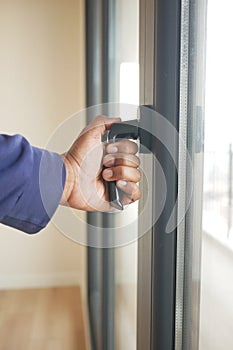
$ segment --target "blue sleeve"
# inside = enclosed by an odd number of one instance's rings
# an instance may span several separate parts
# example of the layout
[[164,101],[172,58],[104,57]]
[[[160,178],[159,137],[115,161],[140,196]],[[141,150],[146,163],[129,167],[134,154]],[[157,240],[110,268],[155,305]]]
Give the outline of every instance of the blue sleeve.
[[45,227],[52,217],[58,206],[62,195],[65,182],[65,167],[61,156],[57,154],[31,146],[25,138],[19,135],[12,136],[0,135],[0,223],[10,226],[28,233],[36,233]]

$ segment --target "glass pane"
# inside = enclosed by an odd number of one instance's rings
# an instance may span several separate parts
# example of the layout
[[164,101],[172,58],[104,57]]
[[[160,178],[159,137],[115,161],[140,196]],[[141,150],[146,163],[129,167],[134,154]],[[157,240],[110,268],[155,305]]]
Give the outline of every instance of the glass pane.
[[220,2],[216,0],[208,1],[207,36],[206,99],[205,154],[204,181],[203,238],[202,263],[200,337],[200,350],[216,350],[220,349],[229,350],[233,348],[232,326],[233,322],[233,232],[232,219],[233,215],[232,206],[232,157],[233,129],[232,106],[233,57],[232,34],[233,26],[232,17],[233,5],[232,0],[224,0]]
[[[124,120],[137,118],[137,107],[139,103],[139,61],[138,57],[139,33],[139,0],[117,0],[115,18],[116,27],[115,31],[116,35],[116,45],[115,49],[116,55],[115,59],[116,79],[116,86],[115,88],[117,101],[123,104],[130,104],[129,108],[132,110],[132,116],[129,112],[127,116],[122,113],[121,118]],[[137,242],[128,242],[129,244],[115,249],[115,346],[116,350],[132,350],[136,349],[136,326],[137,304]],[[137,217],[138,205],[136,202],[120,215],[118,224],[123,225],[134,220],[135,238],[137,230]]]

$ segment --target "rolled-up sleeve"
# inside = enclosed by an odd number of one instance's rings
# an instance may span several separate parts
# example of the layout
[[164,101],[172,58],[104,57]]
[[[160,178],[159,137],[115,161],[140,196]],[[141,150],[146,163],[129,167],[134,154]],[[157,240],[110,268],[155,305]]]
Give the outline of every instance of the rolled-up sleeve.
[[25,138],[19,135],[12,136],[4,135],[0,135],[0,222],[4,224],[28,233],[36,233],[46,226],[55,212],[59,204],[63,192],[66,176],[64,163],[60,155],[52,152],[31,146]]

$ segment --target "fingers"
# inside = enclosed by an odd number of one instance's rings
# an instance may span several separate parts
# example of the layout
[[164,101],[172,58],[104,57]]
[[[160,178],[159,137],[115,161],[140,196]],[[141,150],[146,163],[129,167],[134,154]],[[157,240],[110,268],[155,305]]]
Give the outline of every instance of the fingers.
[[122,140],[120,141],[115,143],[111,143],[106,146],[106,152],[110,154],[121,153],[132,154],[136,154],[138,151],[138,147],[136,143],[128,140]]
[[139,158],[133,154],[118,153],[116,154],[107,154],[103,159],[103,165],[106,167],[119,166],[119,165],[131,167],[136,168],[138,168],[140,164]]
[[139,158],[135,155],[138,151],[138,147],[136,143],[128,140],[121,140],[121,141],[107,145],[106,150],[107,154],[104,156],[103,161],[104,166],[108,168],[102,171],[102,177],[107,181],[116,181],[117,186],[123,191],[122,201],[123,205],[129,204],[139,199],[140,197],[140,191],[136,183],[140,180],[141,174],[138,168],[140,164]]
[[141,176],[140,171],[136,168],[131,167],[127,166],[117,166],[109,168],[103,170],[102,175],[105,181],[115,181],[124,179],[124,180],[128,181],[135,182],[135,183],[139,181]]
[[[123,206],[138,200],[140,197],[140,192],[139,187],[135,184],[140,180],[141,174],[138,168],[140,164],[139,158],[135,155],[138,151],[138,147],[136,143],[128,140],[123,140],[106,145],[105,150],[106,153],[103,159],[103,165],[107,168],[102,171],[102,176],[105,181],[116,181],[116,185],[121,189],[123,194],[122,199]],[[113,123],[121,122],[120,118],[109,118],[101,116],[94,119],[92,123],[89,126],[93,134],[93,129],[97,131],[102,134],[111,127]]]
[[123,205],[126,205],[136,201],[140,199],[141,194],[140,193],[139,187],[133,182],[128,182],[123,180],[119,180],[118,182],[117,180],[117,187],[118,187],[123,191],[125,195],[123,195],[122,200]]

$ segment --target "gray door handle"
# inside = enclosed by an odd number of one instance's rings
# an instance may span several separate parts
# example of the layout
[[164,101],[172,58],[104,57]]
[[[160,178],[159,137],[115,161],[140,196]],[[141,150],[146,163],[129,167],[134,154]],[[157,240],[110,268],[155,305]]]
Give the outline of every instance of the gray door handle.
[[[140,121],[136,119],[112,124],[111,128],[103,135],[102,141],[106,143],[111,143],[121,139],[130,139],[135,140],[139,139],[141,145],[145,146],[142,150],[140,147],[140,151],[146,150],[150,149],[151,145],[151,136],[152,136],[148,130],[150,130],[148,127],[148,123],[151,122],[151,111],[150,107],[146,106],[141,106],[140,109],[141,117],[143,110],[145,118],[141,118]],[[116,185],[116,181],[108,182],[106,180],[106,186],[109,196],[109,201],[113,207],[119,210],[125,210],[121,200],[121,192]]]
[[[138,137],[138,120],[135,119],[130,121],[112,124],[110,130],[105,133],[102,139],[103,142],[108,143],[112,143],[118,141],[116,140],[125,139],[131,139],[136,140]],[[116,185],[116,181],[109,182],[105,181],[105,184],[108,192],[110,204],[115,208],[119,210],[123,210],[125,208],[124,207],[121,201],[121,193],[119,189],[118,189]]]

